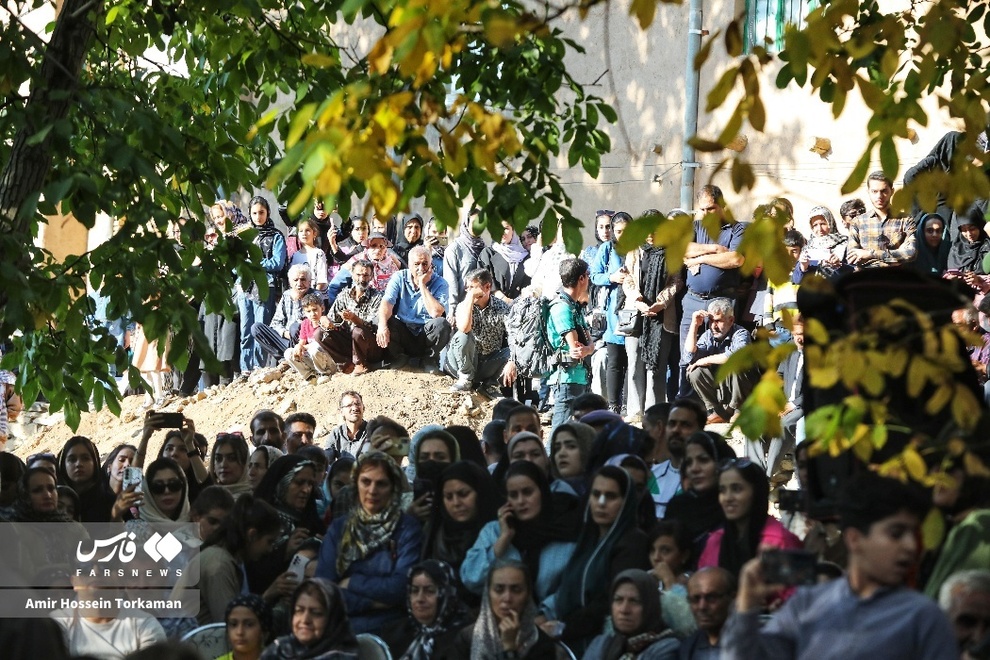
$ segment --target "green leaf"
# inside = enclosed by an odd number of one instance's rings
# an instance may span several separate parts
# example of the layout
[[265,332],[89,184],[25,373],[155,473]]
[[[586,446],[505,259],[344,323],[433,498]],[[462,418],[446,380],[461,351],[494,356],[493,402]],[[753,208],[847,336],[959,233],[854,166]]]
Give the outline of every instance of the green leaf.
[[893,138],[888,136],[883,139],[880,144],[880,157],[882,169],[887,176],[892,179],[896,179],[899,168],[899,164],[896,147]]

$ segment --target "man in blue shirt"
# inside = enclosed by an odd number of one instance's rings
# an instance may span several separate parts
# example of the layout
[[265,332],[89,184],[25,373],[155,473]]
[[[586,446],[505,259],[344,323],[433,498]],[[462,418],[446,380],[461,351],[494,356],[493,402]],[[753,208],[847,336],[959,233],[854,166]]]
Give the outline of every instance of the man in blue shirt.
[[[735,322],[733,301],[721,297],[709,303],[707,311],[701,310],[694,312],[683,350],[688,364],[686,370],[687,378],[705,406],[708,416],[706,424],[726,423],[740,408],[743,402],[752,390],[756,380],[755,372],[749,371],[730,375],[720,382],[716,378],[719,367],[727,361],[730,355],[742,348],[750,342],[750,336],[747,330]],[[697,337],[707,320],[708,329]]]
[[379,347],[387,349],[392,357],[391,367],[397,369],[408,363],[410,357],[424,358],[427,371],[438,371],[440,351],[447,345],[451,335],[451,327],[445,318],[448,301],[448,289],[446,281],[435,274],[429,250],[422,246],[415,246],[409,253],[409,268],[395,272],[388,281],[380,307],[377,340]]
[[[696,197],[696,209],[705,216],[716,216],[720,222],[720,233],[716,236],[710,236],[699,219],[694,222],[694,237],[687,247],[684,264],[687,269],[687,291],[682,302],[682,314],[680,328],[680,342],[683,347],[695,311],[704,310],[710,301],[716,298],[726,298],[735,301],[741,279],[740,268],[745,260],[737,251],[743,237],[745,225],[735,221],[727,211],[722,191],[717,186],[707,185],[701,188]],[[683,373],[690,361],[682,353],[680,365],[681,373],[679,397],[690,396],[689,384]]]
[[870,660],[893,658],[936,660],[959,660],[959,649],[947,618],[933,600],[904,586],[904,581],[916,564],[921,522],[931,503],[905,483],[868,472],[851,478],[844,486],[838,504],[844,542],[850,556],[846,576],[821,585],[801,588],[760,628],[759,617],[769,599],[775,597],[783,585],[767,584],[759,557],[745,564],[741,572],[735,612],[726,625],[721,640],[723,660],[765,659]]

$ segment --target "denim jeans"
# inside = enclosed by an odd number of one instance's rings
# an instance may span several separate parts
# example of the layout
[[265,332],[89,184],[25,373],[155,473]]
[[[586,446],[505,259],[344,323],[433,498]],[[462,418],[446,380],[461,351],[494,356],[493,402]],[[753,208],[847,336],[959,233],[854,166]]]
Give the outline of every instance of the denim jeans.
[[248,295],[244,293],[239,293],[237,299],[240,316],[240,364],[242,373],[246,373],[259,366],[264,364],[266,357],[260,346],[256,342],[251,332],[252,326],[256,323],[264,323],[265,311],[264,303],[254,300]]
[[551,431],[569,419],[571,414],[570,405],[573,400],[580,395],[589,391],[588,385],[568,383],[569,384],[562,384],[550,385],[554,395],[554,406],[551,427]]

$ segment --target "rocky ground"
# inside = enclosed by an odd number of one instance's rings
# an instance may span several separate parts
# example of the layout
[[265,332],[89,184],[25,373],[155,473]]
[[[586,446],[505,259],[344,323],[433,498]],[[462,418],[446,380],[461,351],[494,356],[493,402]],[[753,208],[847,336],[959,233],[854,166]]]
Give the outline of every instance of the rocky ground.
[[[197,430],[211,440],[218,432],[241,430],[249,437],[248,424],[257,410],[269,408],[284,416],[299,411],[313,413],[318,423],[316,442],[322,445],[321,439],[340,423],[339,400],[343,391],[352,390],[360,392],[365,403],[367,418],[382,414],[392,418],[413,431],[429,423],[468,425],[479,432],[491,418],[492,402],[480,394],[450,393],[451,378],[441,375],[431,375],[418,372],[381,370],[358,376],[337,374],[324,384],[309,384],[301,380],[295,372],[284,372],[278,369],[256,370],[249,378],[224,387],[211,388],[186,399],[176,399],[158,410],[182,413],[194,421]],[[30,435],[22,434],[23,439],[14,452],[22,458],[41,451],[58,453],[65,441],[74,435],[84,435],[95,441],[103,457],[119,443],[138,443],[143,423],[142,395],[124,398],[120,418],[105,409],[83,414],[78,430],[73,431],[56,415],[45,415],[37,411],[27,414]],[[165,434],[159,431],[150,441],[148,456],[156,456]]]

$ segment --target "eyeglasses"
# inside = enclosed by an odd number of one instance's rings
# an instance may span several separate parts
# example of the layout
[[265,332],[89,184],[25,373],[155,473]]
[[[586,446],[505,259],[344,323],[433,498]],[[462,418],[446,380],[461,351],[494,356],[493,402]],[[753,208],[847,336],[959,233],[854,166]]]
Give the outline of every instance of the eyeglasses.
[[611,210],[601,209],[596,211],[596,218],[607,217],[611,218],[615,212]]
[[153,481],[148,484],[148,487],[151,493],[155,495],[161,495],[167,492],[181,492],[184,487],[183,480],[176,478],[165,481]]
[[727,459],[721,462],[719,467],[719,471],[722,472],[732,468],[745,469],[754,463],[748,458],[743,457],[739,458]]

